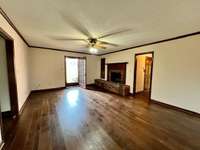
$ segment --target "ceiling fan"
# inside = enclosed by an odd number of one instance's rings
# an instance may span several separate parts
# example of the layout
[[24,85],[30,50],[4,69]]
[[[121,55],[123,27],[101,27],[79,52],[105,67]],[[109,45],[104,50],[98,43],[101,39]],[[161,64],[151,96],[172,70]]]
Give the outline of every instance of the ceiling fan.
[[54,40],[75,41],[82,41],[86,43],[83,46],[83,48],[89,48],[90,52],[93,53],[97,53],[99,49],[107,49],[108,46],[116,47],[120,45],[114,43],[108,42],[102,39],[104,38],[116,35],[119,35],[128,31],[130,31],[130,29],[120,30],[108,33],[104,35],[97,37],[93,37],[93,35],[89,32],[85,26],[84,26],[77,20],[76,19],[69,16],[61,15],[64,20],[70,25],[83,35],[87,37],[85,39],[81,39],[71,38],[60,36],[53,37]]

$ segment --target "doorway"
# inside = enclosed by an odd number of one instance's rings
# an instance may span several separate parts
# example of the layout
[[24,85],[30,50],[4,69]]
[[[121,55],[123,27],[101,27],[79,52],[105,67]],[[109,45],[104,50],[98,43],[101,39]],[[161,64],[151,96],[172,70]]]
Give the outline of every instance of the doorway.
[[78,85],[84,88],[86,87],[86,59],[84,56],[83,58],[79,57],[71,57],[65,56],[65,85],[68,86],[73,86]]
[[134,86],[133,84],[134,89],[133,90],[134,96],[137,96],[146,100],[150,100],[151,98],[151,91],[152,77],[153,65],[153,61],[154,53],[152,52],[146,52],[148,53],[143,53],[135,54],[135,63],[134,80]]
[[18,112],[19,114],[18,108],[18,104],[17,87],[15,74],[14,61],[14,43],[11,37],[8,35],[0,28],[0,99],[1,103],[0,107],[1,113],[0,117],[1,121],[1,129],[2,137],[3,141],[6,141],[8,137],[9,137],[13,127],[14,127],[16,120],[17,122]]

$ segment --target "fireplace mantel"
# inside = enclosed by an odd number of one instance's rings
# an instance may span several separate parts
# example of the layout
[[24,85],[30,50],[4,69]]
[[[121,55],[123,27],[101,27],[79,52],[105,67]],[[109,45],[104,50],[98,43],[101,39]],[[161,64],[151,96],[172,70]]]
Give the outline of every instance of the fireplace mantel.
[[111,75],[112,75],[112,72],[116,72],[120,73],[120,79],[116,79],[120,82],[117,83],[125,84],[126,80],[126,66],[127,62],[121,62],[119,63],[108,63],[107,66],[108,66],[107,73],[107,81],[113,81],[114,83],[113,78]]

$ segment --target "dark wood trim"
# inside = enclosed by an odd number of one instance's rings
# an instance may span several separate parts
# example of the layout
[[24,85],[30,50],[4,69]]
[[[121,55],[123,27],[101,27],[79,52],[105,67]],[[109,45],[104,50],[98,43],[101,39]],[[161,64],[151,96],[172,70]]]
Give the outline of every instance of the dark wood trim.
[[[125,68],[125,72],[124,77],[125,75],[124,84],[126,84],[127,74],[127,64],[126,62]],[[130,93],[130,89],[129,87],[129,91]]]
[[153,75],[154,62],[154,52],[152,52],[152,62],[151,73],[150,86],[150,93],[149,98],[151,101],[152,89],[152,85],[153,81],[152,83],[153,79],[153,77],[154,73]]
[[143,52],[135,53],[136,56],[140,55],[153,54],[155,52],[153,51],[149,51],[147,52]]
[[86,59],[86,57],[82,57],[70,56],[65,56],[69,58],[82,59]]
[[7,61],[8,75],[9,89],[11,105],[11,110],[13,114],[17,116],[19,112],[18,105],[18,95],[16,79],[15,70],[15,65],[14,58],[15,60],[14,51],[14,41],[10,40],[6,40],[6,47]]
[[101,79],[105,79],[105,71],[106,59],[105,58],[101,58],[100,63],[100,75]]
[[99,56],[101,56],[105,55],[119,52],[128,50],[141,47],[152,45],[160,43],[162,43],[166,42],[180,39],[196,35],[199,35],[200,33],[200,31],[195,32],[191,33],[178,36],[162,40],[157,41],[144,44],[134,46],[126,48],[119,50],[117,50],[115,51],[102,54],[99,54]]
[[95,83],[90,83],[92,84],[86,84],[86,86],[95,86]]
[[[17,85],[15,73],[15,63],[14,58],[15,60],[14,42],[13,38],[1,28],[0,29],[0,34],[5,40],[7,63],[8,78],[9,92],[10,96],[11,112],[9,112],[9,116],[10,114],[13,118],[17,118],[19,114],[18,103],[18,96]],[[6,139],[4,131],[2,127],[3,127],[2,117],[2,113],[0,113],[1,124],[2,138],[3,142]],[[13,124],[14,126],[14,123]]]
[[136,56],[135,54],[134,60],[134,64],[133,68],[134,66],[134,71],[133,84],[133,94],[131,95],[135,96],[136,92],[136,83],[137,69],[137,61]]
[[90,55],[94,55],[96,54],[92,54],[88,52],[89,53],[85,52],[75,51],[63,49],[53,48],[47,47],[33,46],[28,46],[31,48],[36,48],[40,49],[51,50],[55,51],[64,52],[76,53],[77,55],[77,53],[80,54]]
[[114,63],[106,63],[106,65],[119,64],[128,64],[128,62],[118,62]]
[[78,81],[77,83],[66,83],[66,87],[73,86],[78,86],[79,85]]
[[67,56],[64,56],[64,75],[65,79],[64,81],[65,87],[67,87],[67,83],[66,72],[67,74],[66,67],[66,60]]
[[6,49],[7,64],[8,74],[9,89],[11,104],[11,110],[13,114],[14,115],[18,115],[19,110],[18,109],[18,96],[17,85],[15,71],[15,65],[14,58],[15,60],[14,46],[14,42],[12,37],[1,28],[0,27],[0,32],[2,37],[5,39]]
[[151,99],[150,104],[152,103],[153,104],[160,105],[162,107],[169,108],[167,109],[172,109],[177,111],[182,112],[189,115],[193,116],[198,117],[200,118],[200,114],[199,113],[188,110],[175,106],[168,104],[155,100]]
[[10,19],[3,9],[0,7],[0,13],[8,23],[15,31],[20,37],[29,48],[29,44],[28,43],[19,31]]
[[152,63],[151,72],[150,87],[150,91],[148,92],[150,92],[149,96],[149,100],[151,100],[152,89],[152,85],[153,73],[154,59],[154,52],[152,51],[148,52],[137,53],[136,52],[135,57],[134,60],[135,58],[134,69],[134,74],[133,89],[133,94],[135,97],[136,91],[136,84],[137,70],[137,61],[136,57],[140,55],[151,54],[152,54]]
[[31,93],[44,92],[56,90],[61,90],[67,88],[64,86],[60,87],[58,87],[45,89],[32,90]]
[[85,57],[85,83],[87,86],[87,57]]

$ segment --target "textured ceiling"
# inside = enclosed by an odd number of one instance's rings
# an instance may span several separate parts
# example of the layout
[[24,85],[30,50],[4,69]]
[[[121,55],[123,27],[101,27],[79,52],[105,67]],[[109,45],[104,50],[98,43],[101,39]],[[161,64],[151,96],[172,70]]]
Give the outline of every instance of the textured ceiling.
[[125,48],[144,44],[166,39],[186,34],[195,32],[200,30],[200,0],[121,0],[0,0],[0,5],[20,32],[26,40],[31,46],[35,46],[55,48],[83,52],[89,52],[87,48],[83,48],[84,41],[73,41],[57,40],[53,37],[80,38],[86,39],[88,38],[75,28],[71,22],[74,21],[88,30],[93,37],[97,37],[120,30],[129,30],[121,34],[110,36],[101,40],[114,43],[119,45],[118,47],[108,46],[106,50],[99,50],[99,54],[105,53],[118,50]]

